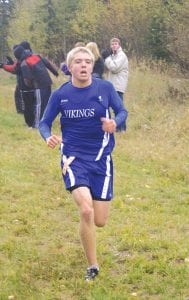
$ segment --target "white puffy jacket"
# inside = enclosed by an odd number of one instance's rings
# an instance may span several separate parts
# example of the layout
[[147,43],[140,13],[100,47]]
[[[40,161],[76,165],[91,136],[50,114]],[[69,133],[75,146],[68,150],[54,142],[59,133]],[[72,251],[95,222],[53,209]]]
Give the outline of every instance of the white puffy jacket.
[[107,69],[106,79],[111,82],[116,90],[117,91],[124,93],[126,91],[128,80],[128,59],[126,55],[123,51],[121,47],[117,50],[117,53],[109,56],[105,59],[105,65]]

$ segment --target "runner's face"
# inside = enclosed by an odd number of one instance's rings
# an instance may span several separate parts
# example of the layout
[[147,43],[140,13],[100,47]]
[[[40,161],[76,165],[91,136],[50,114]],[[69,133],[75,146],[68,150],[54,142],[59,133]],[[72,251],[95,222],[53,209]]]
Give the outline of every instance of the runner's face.
[[83,86],[87,85],[91,83],[91,75],[93,68],[93,63],[91,58],[89,54],[87,53],[80,52],[76,54],[70,66],[70,71],[72,75],[72,82],[77,86]]

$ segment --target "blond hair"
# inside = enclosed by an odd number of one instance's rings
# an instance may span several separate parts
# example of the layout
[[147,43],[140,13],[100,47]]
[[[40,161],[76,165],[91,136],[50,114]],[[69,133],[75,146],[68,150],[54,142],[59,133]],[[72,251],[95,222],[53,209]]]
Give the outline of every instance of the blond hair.
[[94,42],[89,42],[86,46],[93,54],[95,58],[95,62],[100,56],[100,52],[98,47],[96,43]]
[[95,59],[93,54],[88,48],[84,47],[76,47],[74,48],[68,52],[67,58],[66,61],[68,67],[70,67],[71,64],[74,59],[76,54],[80,52],[83,53],[87,53],[90,57],[92,61],[92,64],[94,64]]

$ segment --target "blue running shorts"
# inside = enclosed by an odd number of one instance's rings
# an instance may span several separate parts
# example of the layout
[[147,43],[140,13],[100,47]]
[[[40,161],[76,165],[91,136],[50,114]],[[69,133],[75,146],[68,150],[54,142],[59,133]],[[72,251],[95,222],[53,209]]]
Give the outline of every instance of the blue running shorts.
[[63,153],[61,161],[61,167],[63,172],[62,174],[66,188],[67,190],[71,191],[80,186],[85,186],[89,188],[93,199],[101,201],[110,201],[113,196],[113,164],[112,159],[110,155],[103,157],[97,161],[86,161],[80,158],[74,157],[71,161],[67,167],[65,172],[65,166],[71,157],[67,157]]

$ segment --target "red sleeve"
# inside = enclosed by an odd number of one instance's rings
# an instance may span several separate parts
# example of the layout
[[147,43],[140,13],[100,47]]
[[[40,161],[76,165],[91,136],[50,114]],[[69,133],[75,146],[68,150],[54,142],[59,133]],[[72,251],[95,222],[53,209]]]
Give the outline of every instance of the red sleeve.
[[11,73],[16,74],[16,69],[17,63],[15,63],[12,65],[3,64],[3,69],[8,72]]

